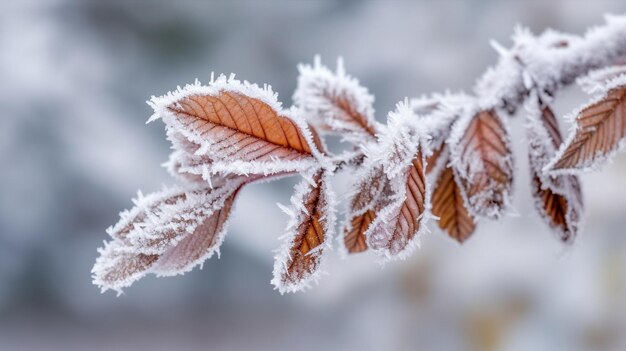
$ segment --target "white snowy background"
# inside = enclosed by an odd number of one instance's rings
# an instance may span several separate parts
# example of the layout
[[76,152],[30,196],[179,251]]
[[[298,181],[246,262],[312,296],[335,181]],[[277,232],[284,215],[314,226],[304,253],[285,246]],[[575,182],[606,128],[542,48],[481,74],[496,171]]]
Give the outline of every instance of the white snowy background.
[[[618,157],[600,172],[582,176],[587,209],[585,229],[572,247],[563,247],[540,221],[531,204],[522,117],[512,121],[517,169],[514,211],[501,221],[480,223],[476,235],[462,246],[433,229],[410,259],[380,267],[369,254],[343,260],[333,251],[320,285],[305,293],[281,296],[270,286],[273,257],[287,218],[274,204],[287,203],[296,178],[246,188],[240,197],[221,257],[182,277],[140,280],[119,297],[112,293],[101,294],[91,283],[90,270],[103,240],[107,239],[104,229],[117,221],[119,210],[129,207],[138,187],[147,193],[173,181],[160,166],[170,152],[162,124],[144,125],[151,112],[145,100],[197,79],[207,81],[211,72],[236,73],[239,78],[272,85],[285,105],[290,105],[299,62],[311,62],[317,52],[329,64],[342,54],[348,70],[375,94],[379,121],[400,99],[434,91],[470,89],[475,79],[498,58],[487,42],[492,38],[507,46],[515,24],[524,24],[537,33],[548,27],[581,34],[588,26],[603,23],[603,13],[626,14],[624,0],[566,1],[242,1],[183,2],[55,0],[0,3],[0,343],[0,350],[249,350],[405,350],[626,350],[626,154]],[[575,87],[560,95],[556,110],[561,117],[588,98]],[[351,174],[345,174],[335,183],[339,194],[343,194]]]

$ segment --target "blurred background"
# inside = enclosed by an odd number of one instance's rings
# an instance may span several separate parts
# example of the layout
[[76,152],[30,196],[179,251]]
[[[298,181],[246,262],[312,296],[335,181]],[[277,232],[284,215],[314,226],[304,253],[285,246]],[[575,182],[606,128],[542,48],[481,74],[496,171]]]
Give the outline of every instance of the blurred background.
[[[287,218],[274,204],[287,203],[296,178],[247,187],[241,196],[220,259],[215,257],[182,278],[143,278],[117,298],[113,292],[102,293],[91,284],[90,271],[102,241],[108,239],[104,229],[118,220],[118,211],[129,207],[138,188],[148,193],[173,182],[159,165],[167,159],[169,148],[162,123],[144,124],[151,112],[144,101],[197,79],[206,82],[211,72],[236,73],[239,78],[272,85],[287,107],[296,84],[298,62],[311,62],[316,53],[333,66],[338,55],[344,56],[347,69],[376,95],[377,118],[382,121],[398,100],[435,91],[471,89],[476,78],[498,58],[487,42],[492,38],[507,46],[516,23],[530,27],[536,34],[548,27],[580,34],[590,26],[603,23],[603,13],[626,14],[624,0],[566,1],[183,1],[55,1],[1,1],[0,11],[0,350],[335,350],[626,350],[626,155],[622,154],[601,171],[582,176],[587,209],[585,229],[572,247],[563,247],[541,222],[532,207],[522,118],[512,119],[517,167],[514,211],[498,223],[481,222],[475,235],[463,247],[433,228],[410,259],[381,267],[369,253],[344,260],[331,251],[321,284],[304,293],[281,296],[270,286],[273,258]],[[588,99],[574,86],[561,95],[556,110],[561,116]],[[344,195],[350,174],[338,178],[337,191]]]

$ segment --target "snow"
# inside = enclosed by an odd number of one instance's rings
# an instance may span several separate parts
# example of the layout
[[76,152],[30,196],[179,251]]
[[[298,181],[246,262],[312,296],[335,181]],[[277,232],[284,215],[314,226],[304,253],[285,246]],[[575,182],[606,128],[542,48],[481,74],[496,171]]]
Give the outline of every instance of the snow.
[[576,82],[587,94],[605,93],[607,91],[620,85],[624,85],[626,78],[626,65],[616,65],[591,71],[585,76],[577,78]]

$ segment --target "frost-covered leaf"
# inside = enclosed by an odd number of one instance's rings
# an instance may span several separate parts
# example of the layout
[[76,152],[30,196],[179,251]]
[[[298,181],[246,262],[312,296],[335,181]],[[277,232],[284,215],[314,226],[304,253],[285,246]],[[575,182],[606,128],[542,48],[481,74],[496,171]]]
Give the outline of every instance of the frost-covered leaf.
[[155,112],[150,120],[161,118],[165,122],[170,140],[182,137],[191,148],[185,146],[186,154],[191,155],[208,157],[212,162],[204,165],[212,174],[266,174],[299,171],[307,169],[315,165],[319,152],[314,145],[313,137],[304,120],[298,117],[295,110],[285,111],[269,88],[263,89],[246,82],[242,83],[232,77],[221,76],[206,86],[196,83],[162,97],[153,97],[150,103]]
[[508,134],[502,121],[494,110],[485,110],[473,115],[468,115],[455,124],[449,143],[451,147],[451,164],[455,171],[469,211],[472,215],[493,218],[498,218],[509,203],[513,176],[513,165]]
[[[367,246],[373,249],[388,259],[399,257],[404,258],[416,242],[417,234],[421,227],[420,223],[424,216],[429,202],[424,173],[424,154],[421,149],[422,131],[416,123],[416,116],[407,100],[398,104],[395,110],[389,113],[387,125],[381,127],[377,144],[364,149],[367,155],[365,168],[370,170],[369,176],[373,178],[375,187],[367,189],[367,177],[362,178],[360,191],[354,203],[350,220],[354,220],[354,215],[364,214],[371,209],[374,216],[365,233]],[[368,204],[363,207],[360,202]]]
[[390,179],[399,178],[404,178],[412,159],[416,156],[420,144],[417,130],[414,124],[415,116],[408,102],[406,101],[398,104],[395,110],[389,113],[387,125],[381,127],[381,132],[377,135],[378,143],[368,145],[364,150],[367,157],[362,167],[365,171],[359,176],[355,191],[348,210],[342,246],[344,253],[360,252],[366,250],[368,245],[365,235],[381,210],[392,202],[399,196],[390,184]]
[[545,174],[542,169],[554,154],[563,141],[558,126],[557,120],[550,107],[533,94],[527,105],[527,124],[526,128],[529,141],[529,157],[532,182],[532,189],[535,205],[541,217],[551,228],[557,232],[559,239],[565,242],[572,242],[576,235],[580,224],[583,206],[580,184],[577,175],[555,175]]
[[216,210],[209,216],[195,230],[193,234],[187,236],[175,245],[161,254],[151,270],[158,275],[167,276],[181,274],[191,270],[195,265],[201,264],[208,259],[216,252],[219,254],[219,249],[226,233],[228,219],[236,197],[237,192],[234,192],[225,199],[222,207]]
[[360,179],[361,179],[356,185],[356,190],[351,199],[347,213],[342,244],[345,253],[356,253],[365,251],[368,247],[366,241],[365,233],[371,223],[375,218],[377,213],[388,201],[389,194],[385,194],[389,182],[383,170],[383,166],[376,166],[366,172]]
[[312,174],[307,174],[303,180],[296,186],[294,194],[291,198],[291,207],[285,210],[290,214],[291,218],[286,230],[285,243],[278,253],[275,261],[272,284],[282,293],[299,291],[309,286],[311,281],[317,281],[321,273],[320,268],[324,250],[329,248],[335,223],[334,207],[335,201],[326,170],[319,170]]
[[621,85],[610,90],[603,96],[597,98],[591,103],[582,108],[576,115],[574,129],[567,140],[561,147],[552,161],[545,167],[546,171],[585,170],[598,168],[600,163],[606,160],[625,145],[626,133],[626,75]]
[[376,217],[376,212],[373,210],[367,210],[362,214],[353,216],[348,225],[346,226],[343,238],[343,245],[345,248],[345,252],[351,254],[363,252],[367,250],[368,248],[366,240],[365,233],[369,226]]
[[121,292],[122,288],[130,286],[135,281],[143,277],[154,264],[158,258],[158,255],[152,255],[138,254],[119,240],[115,240],[104,244],[106,245],[102,248],[97,249],[100,255],[97,259],[92,271],[93,284],[101,287],[102,291],[112,289]]
[[372,139],[376,133],[376,124],[373,107],[374,97],[368,93],[367,89],[361,86],[356,79],[346,74],[340,59],[335,73],[321,63],[317,56],[313,65],[299,65],[300,74],[298,80],[298,85],[293,97],[295,104],[303,110],[307,119],[323,130],[340,134],[346,139],[356,143],[361,143],[365,140]]
[[240,177],[227,179],[222,185],[211,187],[205,184],[188,188],[178,187],[163,190],[135,200],[135,206],[129,211],[122,212],[120,221],[114,226],[106,230],[114,240],[99,250],[100,254],[92,271],[94,283],[104,290],[110,289],[119,290],[127,286],[147,273],[155,273],[161,275],[170,275],[184,273],[211,256],[220,246],[225,233],[225,223],[238,190],[250,179]]
[[556,231],[559,239],[564,242],[569,243],[573,241],[576,236],[580,226],[583,206],[582,201],[582,197],[580,185],[577,177],[573,175],[560,175],[551,181],[554,188],[547,187],[545,183],[541,181],[541,178],[535,175],[532,180],[532,188],[536,206],[541,216],[552,229]]
[[396,257],[403,258],[407,255],[412,247],[417,244],[418,233],[422,227],[421,223],[426,213],[429,199],[424,170],[424,158],[422,152],[418,151],[401,172],[396,173],[389,181],[390,191],[393,195],[392,201],[378,211],[377,216],[366,231],[367,243],[369,247],[380,253],[387,258],[392,258]]
[[[205,185],[190,189],[175,187],[144,197],[140,197],[136,202],[136,207],[130,211],[138,214],[123,228],[133,227],[125,236],[125,241],[131,245],[135,251],[147,254],[160,254],[172,246],[176,244],[186,236],[192,234],[215,211],[223,207],[225,202],[243,183],[243,179],[239,178],[230,180],[220,186],[216,185],[212,188]],[[120,237],[119,233],[112,229],[108,232],[114,237]],[[128,223],[128,218],[122,218],[121,223]]]
[[464,199],[460,188],[455,178],[453,169],[448,164],[448,152],[445,147],[440,149],[438,154],[440,159],[436,162],[441,164],[436,167],[441,169],[435,176],[434,188],[431,199],[433,215],[439,218],[438,224],[441,229],[447,232],[449,236],[462,243],[472,235],[476,228],[476,224],[473,218],[466,208]]

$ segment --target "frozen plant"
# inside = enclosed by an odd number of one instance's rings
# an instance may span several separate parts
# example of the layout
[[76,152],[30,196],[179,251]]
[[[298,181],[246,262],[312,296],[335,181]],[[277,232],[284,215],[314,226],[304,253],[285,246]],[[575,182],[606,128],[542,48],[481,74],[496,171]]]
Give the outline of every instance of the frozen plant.
[[[439,227],[460,243],[470,238],[482,218],[498,219],[511,204],[512,183],[515,171],[509,136],[508,118],[521,107],[525,116],[533,196],[538,213],[561,241],[570,244],[577,234],[584,207],[577,172],[596,169],[626,144],[626,16],[607,16],[606,23],[581,37],[548,30],[537,37],[524,29],[516,29],[511,49],[492,43],[500,55],[499,61],[479,79],[472,94],[434,94],[400,102],[384,124],[376,122],[372,95],[345,71],[341,59],[333,72],[316,58],[313,65],[301,65],[293,107],[284,109],[269,86],[262,87],[222,75],[203,86],[198,82],[148,102],[155,112],[149,121],[163,120],[173,151],[166,166],[180,184],[146,196],[139,194],[132,209],[121,213],[120,221],[106,231],[113,239],[98,250],[100,254],[92,271],[94,283],[103,289],[121,290],[148,273],[164,276],[186,273],[219,251],[238,194],[247,184],[301,174],[289,207],[280,206],[290,217],[284,236],[284,244],[276,257],[272,283],[281,293],[302,290],[320,277],[320,266],[335,237],[344,255],[373,250],[385,261],[408,256],[429,220],[435,219]],[[569,116],[572,126],[567,137],[563,137],[551,107],[560,88],[575,82],[596,97]],[[356,175],[339,234],[335,234],[337,204],[330,180],[335,173],[348,169]],[[353,146],[341,154],[334,154],[325,147],[324,134],[337,134]]]

